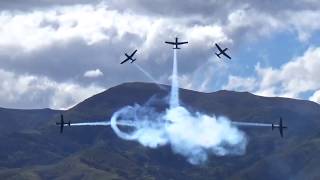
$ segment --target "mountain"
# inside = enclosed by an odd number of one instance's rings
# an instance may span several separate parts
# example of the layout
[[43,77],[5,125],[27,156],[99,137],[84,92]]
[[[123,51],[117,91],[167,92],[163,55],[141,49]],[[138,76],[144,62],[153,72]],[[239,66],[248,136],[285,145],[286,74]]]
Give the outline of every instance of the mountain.
[[0,129],[0,179],[90,179],[111,179],[115,180],[126,179],[150,179],[160,180],[167,179],[178,180],[182,179],[201,180],[213,179],[252,180],[258,179],[265,180],[275,179],[310,180],[320,179],[318,168],[320,164],[320,157],[318,153],[320,149],[320,105],[309,101],[273,97],[275,98],[257,96],[246,92],[220,91],[209,93],[203,93],[184,89],[180,89],[180,98],[184,106],[193,111],[199,111],[210,115],[225,116],[235,121],[270,123],[277,123],[280,116],[284,119],[284,123],[290,128],[285,132],[285,138],[280,138],[279,133],[268,128],[243,128],[249,139],[246,153],[242,155],[225,156],[221,157],[211,156],[207,163],[200,165],[191,165],[183,157],[172,152],[170,147],[166,146],[155,149],[146,148],[135,142],[121,140],[115,135],[110,127],[65,127],[65,133],[60,135],[54,123],[59,120],[59,114],[63,113],[66,119],[75,122],[82,122],[108,120],[114,112],[127,105],[143,104],[153,97],[156,109],[160,111],[169,106],[165,103],[171,87],[165,86],[161,89],[156,84],[142,83],[125,83],[89,98],[70,109],[65,111],[59,111],[47,109],[37,110],[22,110],[0,109],[1,124]]

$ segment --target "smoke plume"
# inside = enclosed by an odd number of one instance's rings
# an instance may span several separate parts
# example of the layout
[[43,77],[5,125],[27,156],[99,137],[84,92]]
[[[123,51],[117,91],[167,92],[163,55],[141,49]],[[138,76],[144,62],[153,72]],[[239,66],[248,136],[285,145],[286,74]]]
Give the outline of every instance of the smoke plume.
[[[156,148],[160,146],[169,145],[175,153],[182,155],[192,164],[199,164],[205,162],[210,154],[221,156],[233,154],[242,154],[245,152],[247,141],[245,134],[241,131],[228,119],[224,117],[219,117],[211,116],[198,112],[192,113],[186,108],[181,106],[179,101],[178,70],[177,53],[174,49],[172,81],[169,104],[169,108],[163,112],[158,112],[152,107],[152,103],[147,103],[143,105],[126,106],[114,113],[109,122],[80,123],[76,124],[72,124],[72,126],[95,126],[99,125],[104,126],[110,126],[119,138],[131,141],[136,141],[145,146],[151,148]],[[122,126],[126,126],[128,128],[121,129]]]

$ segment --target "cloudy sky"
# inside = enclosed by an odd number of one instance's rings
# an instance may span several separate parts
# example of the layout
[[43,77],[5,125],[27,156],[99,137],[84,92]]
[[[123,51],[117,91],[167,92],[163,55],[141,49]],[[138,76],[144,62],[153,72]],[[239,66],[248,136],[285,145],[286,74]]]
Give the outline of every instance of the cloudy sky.
[[[107,0],[0,0],[0,106],[8,108],[43,108],[66,109],[97,93],[124,82],[143,81],[150,82],[151,80],[132,64],[119,65],[124,58],[124,53],[138,49],[136,63],[161,83],[169,84],[173,56],[172,49],[162,42],[170,40],[177,36],[190,43],[178,52],[180,83],[182,87],[199,91],[210,92],[222,89],[242,91],[248,91],[258,95],[287,97],[311,100],[320,103],[320,2],[316,0],[284,0],[280,1],[240,0],[221,1],[215,0],[187,0],[183,1],[173,0]],[[218,42],[224,47],[229,47],[232,61],[220,60],[214,55],[215,49],[213,43]]]

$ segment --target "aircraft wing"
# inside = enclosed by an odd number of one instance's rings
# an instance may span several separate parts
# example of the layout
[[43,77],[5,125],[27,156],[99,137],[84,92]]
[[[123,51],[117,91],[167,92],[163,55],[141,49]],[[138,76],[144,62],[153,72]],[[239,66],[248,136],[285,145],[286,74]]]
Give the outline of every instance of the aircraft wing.
[[189,42],[178,42],[175,44],[179,45],[186,44]]
[[228,54],[224,53],[222,54],[227,57],[228,59],[232,59],[231,58]]
[[131,57],[133,57],[137,51],[136,49],[131,55]]
[[219,45],[215,43],[215,45],[218,49],[221,53],[223,51]]
[[62,123],[60,126],[60,133],[63,133],[63,129],[64,125]]
[[128,58],[124,60],[119,64],[122,64],[128,61],[130,59]]
[[166,41],[165,43],[175,45],[177,44],[174,42],[170,42]]
[[281,137],[283,137],[283,128],[281,128],[279,129]]

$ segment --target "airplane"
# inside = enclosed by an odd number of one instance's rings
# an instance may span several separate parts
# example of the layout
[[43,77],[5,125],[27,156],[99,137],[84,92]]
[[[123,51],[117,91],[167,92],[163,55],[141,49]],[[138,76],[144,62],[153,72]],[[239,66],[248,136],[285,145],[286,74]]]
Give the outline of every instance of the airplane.
[[278,128],[280,133],[281,137],[283,137],[283,129],[289,128],[285,126],[284,127],[281,116],[280,119],[278,126],[277,124],[273,124],[272,122],[272,130],[275,130],[273,129]]
[[177,36],[175,39],[175,42],[171,42],[165,41],[165,43],[170,44],[176,46],[172,49],[181,49],[177,46],[189,43],[187,42],[179,42]]
[[132,63],[137,60],[135,59],[133,59],[133,57],[137,51],[136,49],[131,55],[128,55],[126,52],[125,55],[127,58],[119,64],[122,64],[130,60],[131,60],[131,64]]
[[65,123],[64,120],[62,113],[60,116],[60,122],[55,122],[57,123],[55,124],[60,126],[60,133],[63,133],[63,127],[66,125],[70,126],[71,125],[70,121]]
[[218,53],[214,53],[220,58],[221,58],[220,55],[223,55],[228,58],[231,59],[231,57],[225,52],[229,49],[227,48],[226,48],[222,50],[222,49],[219,45],[215,43],[215,45],[218,49],[219,51],[219,55]]

